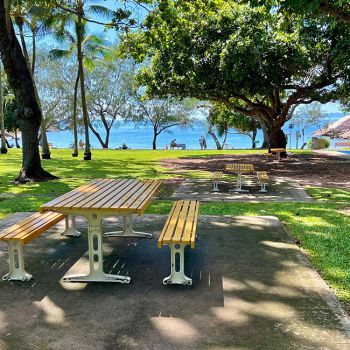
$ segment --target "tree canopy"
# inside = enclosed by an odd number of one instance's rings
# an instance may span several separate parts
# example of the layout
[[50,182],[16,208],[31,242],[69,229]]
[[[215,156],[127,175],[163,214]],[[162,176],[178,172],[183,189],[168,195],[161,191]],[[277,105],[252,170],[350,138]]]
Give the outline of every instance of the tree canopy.
[[156,10],[149,14],[145,21],[143,30],[124,37],[124,50],[140,60],[151,59],[151,64],[142,70],[139,76],[140,83],[147,85],[147,93],[151,96],[164,96],[193,97],[203,100],[209,100],[230,103],[236,111],[248,116],[252,116],[258,121],[268,126],[271,146],[285,146],[286,140],[281,129],[285,122],[291,118],[297,105],[319,101],[324,103],[338,99],[348,87],[350,71],[348,65],[350,54],[349,27],[330,18],[326,20],[315,18],[306,19],[302,16],[294,13],[287,14],[272,10],[265,6],[252,6],[244,2],[216,0],[180,1],[160,0]]

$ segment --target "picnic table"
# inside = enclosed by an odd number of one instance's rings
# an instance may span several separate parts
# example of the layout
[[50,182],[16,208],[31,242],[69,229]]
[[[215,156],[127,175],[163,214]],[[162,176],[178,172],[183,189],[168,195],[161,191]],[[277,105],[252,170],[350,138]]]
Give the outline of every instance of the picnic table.
[[226,171],[232,172],[237,174],[237,185],[235,189],[234,188],[234,192],[248,192],[248,190],[246,190],[242,189],[242,174],[245,173],[249,173],[254,172],[254,168],[253,164],[247,163],[234,163],[232,164],[227,164],[226,167]]
[[73,275],[64,277],[62,281],[73,282],[111,282],[130,283],[130,277],[118,275],[106,274],[103,270],[103,241],[102,218],[119,215],[123,216],[124,224],[124,228],[122,231],[106,233],[105,236],[144,237],[153,237],[150,233],[135,232],[132,227],[132,218],[133,214],[142,215],[161,186],[161,180],[148,180],[144,181],[131,179],[97,179],[75,189],[45,204],[40,207],[40,213],[51,211],[76,216],[84,216],[88,221],[89,270],[89,275]]
[[276,153],[278,163],[280,161],[281,157],[280,158],[281,153],[286,152],[286,149],[284,148],[271,148],[271,150],[270,151],[274,153]]

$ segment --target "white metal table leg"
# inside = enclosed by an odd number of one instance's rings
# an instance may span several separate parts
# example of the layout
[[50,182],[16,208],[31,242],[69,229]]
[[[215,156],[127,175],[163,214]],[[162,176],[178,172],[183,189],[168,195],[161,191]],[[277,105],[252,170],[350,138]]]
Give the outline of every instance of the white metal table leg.
[[[192,285],[192,280],[185,275],[184,270],[184,249],[187,244],[173,244],[169,245],[171,252],[171,275],[163,279],[163,284],[167,285],[168,284],[173,284]],[[178,260],[177,258],[178,255]]]
[[215,192],[219,192],[218,183],[218,181],[214,181],[213,186],[213,187],[212,191]]
[[23,245],[18,241],[8,241],[9,263],[10,272],[4,276],[3,275],[3,280],[12,280],[29,281],[33,276],[25,271],[24,266]]
[[70,215],[69,215],[65,217],[65,222],[66,228],[65,226],[65,231],[60,234],[63,236],[69,236],[76,237],[81,235],[81,232],[77,231],[76,228],[75,217]]
[[242,189],[242,173],[238,172],[240,173],[237,173],[237,181],[236,188],[233,190],[231,191],[236,192],[248,192],[248,190],[246,190]]
[[130,277],[125,276],[108,274],[104,273],[103,268],[103,245],[102,222],[102,218],[95,213],[88,217],[88,224],[89,222],[88,231],[89,259],[89,275],[72,275],[63,277],[63,281],[68,282],[109,282],[130,283]]
[[280,156],[280,152],[277,152],[277,162],[280,162],[281,157]]
[[123,229],[122,231],[118,231],[106,232],[104,234],[105,237],[129,237],[148,238],[152,238],[152,234],[150,233],[135,231],[133,229],[133,218],[132,214],[126,214],[124,215],[123,216]]
[[261,184],[260,182],[261,188],[259,192],[264,193],[268,192],[266,188],[266,183],[265,182],[261,182]]

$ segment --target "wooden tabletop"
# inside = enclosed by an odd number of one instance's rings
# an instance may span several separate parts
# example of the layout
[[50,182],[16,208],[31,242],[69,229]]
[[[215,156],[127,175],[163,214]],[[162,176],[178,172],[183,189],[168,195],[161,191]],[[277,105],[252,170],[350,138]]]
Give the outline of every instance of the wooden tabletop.
[[96,179],[65,194],[41,206],[39,210],[42,213],[50,210],[59,212],[66,210],[99,210],[110,211],[114,213],[119,213],[130,214],[134,213],[140,215],[144,212],[154,196],[158,191],[161,185],[162,181],[158,180],[146,180],[144,181],[132,179]]
[[284,152],[287,150],[284,148],[273,148],[272,147],[271,152]]
[[232,163],[234,164],[230,164],[226,165],[226,169],[227,171],[238,172],[252,172],[254,171],[254,167],[253,164],[245,163]]

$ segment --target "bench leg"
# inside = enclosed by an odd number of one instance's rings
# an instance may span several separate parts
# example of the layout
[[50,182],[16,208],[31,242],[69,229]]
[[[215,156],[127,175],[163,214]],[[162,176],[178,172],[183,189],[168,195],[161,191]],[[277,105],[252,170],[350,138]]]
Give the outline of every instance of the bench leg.
[[10,272],[4,276],[3,275],[3,280],[12,280],[29,281],[33,276],[25,271],[24,266],[23,246],[20,242],[16,241],[8,241],[9,264]]
[[70,215],[65,217],[65,231],[60,234],[63,236],[69,236],[76,237],[81,235],[81,232],[77,231],[76,228],[75,217]]
[[105,282],[130,283],[130,277],[125,276],[108,274],[104,273],[103,266],[103,245],[102,222],[102,218],[96,214],[92,214],[88,219],[89,226],[88,227],[88,235],[89,257],[89,275],[68,275],[63,277],[64,282]]
[[[163,284],[167,285],[168,284],[173,284],[192,285],[192,280],[185,275],[184,270],[184,249],[187,244],[173,244],[169,245],[171,252],[171,275],[163,279]],[[177,258],[178,255],[178,260]]]
[[261,188],[259,192],[264,193],[268,192],[266,188],[266,183],[265,182],[261,182],[261,184],[260,182]]
[[105,232],[104,235],[106,237],[128,237],[147,238],[152,238],[152,234],[150,233],[141,232],[135,231],[133,229],[133,218],[132,214],[126,214],[128,215],[123,215],[123,230],[121,231]]
[[213,187],[212,191],[215,192],[219,192],[218,183],[218,181],[214,181],[213,186]]

